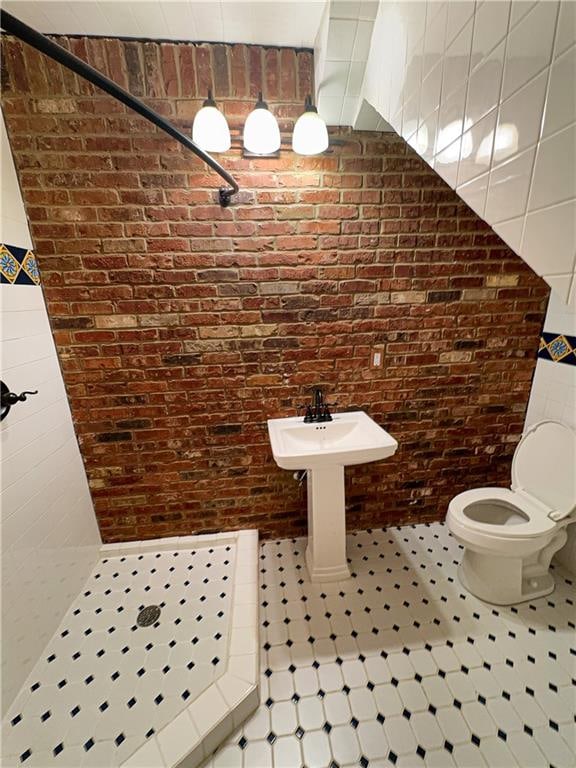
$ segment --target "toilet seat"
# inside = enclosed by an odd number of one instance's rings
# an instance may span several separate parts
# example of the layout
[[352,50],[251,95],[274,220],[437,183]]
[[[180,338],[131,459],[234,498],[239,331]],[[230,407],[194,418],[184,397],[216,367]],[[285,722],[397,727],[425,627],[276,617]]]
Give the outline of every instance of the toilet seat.
[[[549,516],[551,509],[536,500],[518,492],[509,489],[494,487],[488,487],[468,490],[454,497],[449,505],[448,513],[452,521],[465,532],[483,534],[487,536],[503,539],[512,539],[541,537],[555,530],[556,524]],[[494,524],[469,517],[468,512],[472,505],[493,505],[494,502],[506,505],[517,511],[519,515],[527,517],[526,521],[510,525],[504,524]]]
[[[477,540],[488,547],[488,540],[494,540],[496,549],[504,547],[504,542],[546,537],[554,532],[558,523],[574,512],[575,481],[574,432],[563,424],[553,421],[542,421],[526,431],[518,444],[512,461],[510,489],[498,488],[479,488],[466,491],[453,498],[448,507],[448,520],[454,527],[454,532],[466,540]],[[487,508],[504,505],[517,511],[518,516],[525,517],[525,521],[514,521],[514,524],[494,523],[478,519],[482,514],[471,515],[471,506],[476,505],[479,510],[483,503]]]

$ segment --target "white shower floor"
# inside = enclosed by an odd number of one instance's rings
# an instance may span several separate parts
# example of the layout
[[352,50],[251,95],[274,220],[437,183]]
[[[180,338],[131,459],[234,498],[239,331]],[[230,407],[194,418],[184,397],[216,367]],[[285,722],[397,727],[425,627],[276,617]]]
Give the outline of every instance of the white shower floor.
[[[227,672],[237,555],[235,535],[221,540],[189,537],[187,546],[177,545],[170,549],[119,550],[117,556],[114,549],[96,565],[82,592],[65,617],[12,706],[3,726],[3,764],[33,766],[119,766],[135,751],[158,734]],[[136,620],[141,608],[152,605],[161,607],[160,618],[149,626],[138,626]],[[256,556],[253,571],[256,579]]]

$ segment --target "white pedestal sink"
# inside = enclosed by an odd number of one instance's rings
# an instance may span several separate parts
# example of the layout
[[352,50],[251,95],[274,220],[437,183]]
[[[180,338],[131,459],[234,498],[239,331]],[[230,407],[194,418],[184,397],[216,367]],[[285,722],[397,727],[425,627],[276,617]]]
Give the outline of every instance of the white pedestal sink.
[[332,581],[346,579],[350,576],[346,558],[345,536],[346,532],[345,511],[344,466],[381,460],[394,454],[398,446],[397,441],[362,411],[333,414],[333,421],[306,424],[301,417],[268,420],[268,431],[274,459],[282,469],[307,469],[308,511],[308,545],[306,551],[306,560],[311,581]]

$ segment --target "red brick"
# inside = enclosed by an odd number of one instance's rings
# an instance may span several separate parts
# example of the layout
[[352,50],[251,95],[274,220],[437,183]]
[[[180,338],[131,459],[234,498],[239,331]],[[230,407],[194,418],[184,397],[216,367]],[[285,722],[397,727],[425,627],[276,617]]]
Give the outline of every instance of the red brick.
[[298,97],[302,103],[307,96],[313,94],[313,55],[307,51],[297,51],[298,81]]
[[295,101],[297,97],[296,89],[297,83],[296,51],[288,48],[282,48],[280,51],[280,94],[282,99],[288,101]]
[[227,97],[230,92],[229,60],[228,51],[228,46],[220,45],[214,45],[212,49],[213,61],[214,91],[216,98]]
[[106,45],[106,54],[109,68],[110,78],[117,84],[123,88],[128,88],[128,80],[123,47],[120,40],[112,38]]
[[119,203],[119,195],[117,191],[113,189],[96,189],[92,190],[71,190],[69,194],[71,202],[75,205],[79,206],[102,205],[113,205]]
[[178,46],[169,44],[163,44],[160,48],[160,56],[164,86],[164,91],[167,96],[171,97],[175,97],[179,95],[179,86],[178,69],[176,57]]
[[213,71],[211,63],[210,47],[206,45],[199,45],[194,48],[196,71],[196,82],[197,88],[196,93],[205,99],[209,90],[214,90],[213,75]]
[[237,97],[243,98],[248,95],[247,80],[246,57],[246,46],[241,44],[237,44],[231,47],[230,57],[231,77],[231,86],[230,95]]
[[310,235],[303,235],[301,236],[280,236],[276,238],[276,244],[278,249],[283,250],[301,250],[314,249],[317,244],[317,237]]
[[[260,47],[254,46],[250,46],[248,49],[248,69],[249,73],[248,77],[249,89],[249,96],[253,99],[258,97],[259,92],[263,91],[263,72],[262,65],[263,51]],[[266,99],[266,94],[263,95]]]
[[[12,38],[3,37],[2,53],[5,66],[4,70],[9,77],[3,79],[3,87],[6,91],[18,93],[27,92],[29,87],[27,69],[24,58],[24,50],[19,41]],[[31,75],[35,75],[32,71]]]
[[276,48],[270,48],[264,51],[265,61],[266,95],[266,98],[271,99],[278,99],[279,95],[280,65],[280,51]]

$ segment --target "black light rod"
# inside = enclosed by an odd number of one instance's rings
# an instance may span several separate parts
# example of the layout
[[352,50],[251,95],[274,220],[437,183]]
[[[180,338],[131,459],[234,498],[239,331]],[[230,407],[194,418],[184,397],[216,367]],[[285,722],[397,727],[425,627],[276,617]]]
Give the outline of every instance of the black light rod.
[[229,173],[210,155],[156,112],[78,57],[4,10],[0,10],[0,24],[2,29],[58,62],[109,94],[162,130],[193,152],[225,180],[231,187],[219,189],[219,201],[222,206],[229,205],[232,195],[239,191],[239,187],[233,176]]

